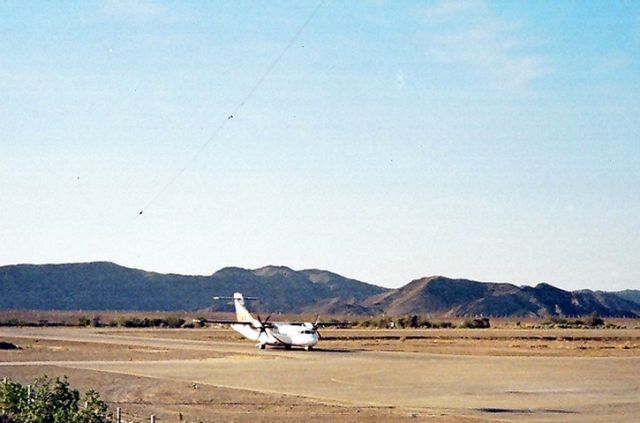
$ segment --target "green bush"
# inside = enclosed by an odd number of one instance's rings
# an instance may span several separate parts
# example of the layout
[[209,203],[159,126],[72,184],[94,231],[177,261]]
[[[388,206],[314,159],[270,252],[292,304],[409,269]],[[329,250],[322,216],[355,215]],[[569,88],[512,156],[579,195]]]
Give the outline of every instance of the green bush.
[[172,328],[179,328],[185,323],[185,319],[179,318],[175,316],[168,316],[164,319],[167,327]]
[[490,328],[490,320],[487,318],[475,318],[477,319],[466,320],[459,325],[460,328],[473,329],[477,329]]
[[166,320],[161,318],[154,318],[149,321],[149,322],[151,326],[156,327],[165,327],[166,325]]
[[408,316],[402,316],[395,319],[392,319],[388,317],[374,317],[357,321],[355,324],[356,327],[364,328],[383,329],[392,327],[399,328],[452,328],[454,327],[453,323],[447,321],[439,322],[433,322],[423,318],[418,315],[410,315]]
[[101,400],[97,392],[90,390],[82,398],[77,390],[72,389],[66,377],[52,380],[44,376],[33,383],[30,398],[27,388],[19,383],[11,380],[0,384],[0,408],[5,409],[6,421],[20,423],[106,423],[113,422],[113,418],[105,402]]
[[565,325],[569,323],[566,319],[559,317],[554,316],[549,319],[549,320],[551,324],[563,325],[563,324]]
[[89,317],[85,316],[80,316],[77,321],[77,325],[83,327],[90,326],[91,322],[91,320]]
[[179,328],[184,327],[191,328],[195,326],[192,324],[187,324],[185,319],[174,316],[167,316],[163,318],[154,318],[150,319],[146,317],[141,319],[137,317],[121,318],[117,323],[118,326],[130,328],[149,328],[158,327]]
[[399,317],[395,322],[395,326],[399,328],[430,328],[434,325],[429,321],[425,319],[418,315],[408,315],[410,316]]
[[589,328],[605,326],[605,321],[595,312],[584,320],[577,319],[573,320],[568,320],[564,318],[556,317],[552,317],[547,321],[541,323],[542,327],[547,327],[565,329],[585,328]]
[[437,323],[432,327],[437,328],[453,328],[454,326],[452,322],[447,321],[443,321],[438,324]]
[[93,316],[91,320],[90,325],[93,327],[100,327],[104,326],[101,320],[101,317],[99,316]]
[[369,328],[382,329],[391,327],[392,323],[396,324],[391,318],[387,317],[373,317],[371,318],[362,320],[357,323],[357,327]]
[[604,326],[605,322],[598,314],[594,312],[584,323],[586,326],[593,327]]
[[10,326],[14,327],[19,326],[25,326],[26,324],[27,323],[16,318],[10,318],[0,322],[0,326]]
[[401,318],[397,318],[394,323],[394,326],[398,328],[404,328],[408,327],[409,323],[408,319],[405,317],[399,317]]
[[134,328],[143,327],[143,321],[140,319],[136,317],[132,317],[130,318],[123,318],[119,319],[118,324],[119,326],[129,328]]

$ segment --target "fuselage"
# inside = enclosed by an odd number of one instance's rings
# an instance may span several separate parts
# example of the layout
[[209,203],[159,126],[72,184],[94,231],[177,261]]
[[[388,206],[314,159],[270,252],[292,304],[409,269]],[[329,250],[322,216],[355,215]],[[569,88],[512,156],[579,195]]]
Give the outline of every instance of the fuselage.
[[312,349],[318,342],[319,338],[315,324],[309,322],[301,323],[279,322],[269,322],[269,317],[263,321],[252,316],[247,309],[242,294],[236,292],[233,296],[234,305],[236,310],[237,323],[231,325],[232,329],[249,339],[258,342],[258,347],[263,349],[265,345],[271,345],[275,346],[280,345],[287,347],[303,347],[308,350]]
[[255,326],[235,324],[230,325],[233,329],[245,337],[253,341],[257,341],[261,344],[276,346],[278,345],[300,347],[314,347],[318,342],[318,335],[311,323],[297,323],[295,324],[283,322],[273,322],[267,327],[261,330],[259,321]]

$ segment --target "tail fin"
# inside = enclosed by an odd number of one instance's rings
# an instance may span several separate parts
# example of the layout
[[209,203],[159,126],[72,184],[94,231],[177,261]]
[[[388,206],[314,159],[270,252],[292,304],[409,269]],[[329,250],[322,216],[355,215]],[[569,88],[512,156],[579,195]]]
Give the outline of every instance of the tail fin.
[[234,293],[233,298],[234,305],[236,310],[237,318],[238,322],[251,322],[255,320],[248,311],[245,306],[244,298],[241,293]]

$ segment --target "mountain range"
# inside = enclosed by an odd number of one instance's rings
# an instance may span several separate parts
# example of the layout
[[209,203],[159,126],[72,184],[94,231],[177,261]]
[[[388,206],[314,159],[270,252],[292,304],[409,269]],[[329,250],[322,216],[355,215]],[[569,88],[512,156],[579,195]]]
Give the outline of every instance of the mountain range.
[[509,316],[530,317],[553,316],[582,316],[596,313],[602,316],[640,316],[640,304],[621,297],[614,293],[584,290],[571,292],[563,290],[545,283],[540,283],[534,287],[513,285],[508,283],[491,283],[460,279],[452,279],[440,276],[433,276],[415,280],[401,288],[375,295],[364,300],[362,304],[367,308],[393,315],[410,314],[419,309],[423,313],[450,316]]
[[325,315],[371,315],[385,313],[389,315],[418,314],[449,316],[508,316],[519,317],[588,315],[595,312],[602,316],[640,316],[640,291],[628,290],[616,293],[599,291],[566,291],[542,282],[534,287],[502,283],[483,282],[434,276],[417,279],[398,289],[390,289],[348,278],[328,271],[313,269],[296,271],[284,266],[267,266],[256,269],[226,267],[208,276],[195,276],[157,273],[124,267],[110,262],[31,265],[12,265],[0,267],[0,309],[73,310],[136,310],[145,311],[194,310],[231,311],[231,306],[225,301],[213,302],[211,296],[228,296],[235,292],[241,292],[247,296],[257,296],[261,300],[250,306],[256,311],[293,313],[316,312]]

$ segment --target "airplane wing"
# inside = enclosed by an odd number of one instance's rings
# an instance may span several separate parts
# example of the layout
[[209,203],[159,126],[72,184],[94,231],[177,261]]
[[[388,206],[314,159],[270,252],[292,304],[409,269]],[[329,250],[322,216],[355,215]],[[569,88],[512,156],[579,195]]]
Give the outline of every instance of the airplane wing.
[[202,319],[194,319],[194,322],[208,323],[221,324],[233,324],[248,325],[252,325],[252,322],[246,321],[223,320]]
[[[249,321],[225,320],[203,319],[193,319],[193,323],[199,323],[203,324],[206,323],[219,324],[236,325],[234,324],[241,325],[246,325],[254,327],[259,327],[260,323]],[[262,326],[266,328],[272,328],[275,326],[271,323],[267,322],[262,322]]]

